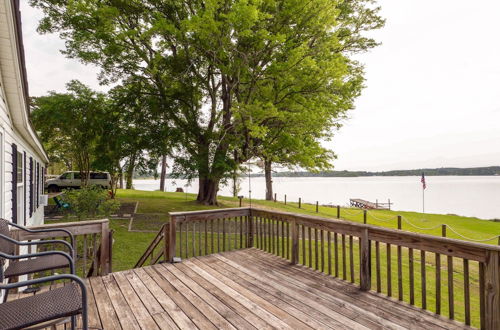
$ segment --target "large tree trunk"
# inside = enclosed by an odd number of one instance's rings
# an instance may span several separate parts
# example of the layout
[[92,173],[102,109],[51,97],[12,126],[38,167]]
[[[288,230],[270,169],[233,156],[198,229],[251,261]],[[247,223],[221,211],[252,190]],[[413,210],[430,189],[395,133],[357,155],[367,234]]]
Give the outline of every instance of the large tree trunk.
[[206,178],[201,178],[200,176],[199,181],[199,190],[197,198],[197,201],[205,205],[217,205],[217,195],[219,183],[219,180]]
[[160,191],[164,192],[165,190],[166,169],[167,167],[167,159],[166,155],[163,155],[162,158],[162,163],[160,179]]
[[270,160],[264,159],[265,183],[266,181],[266,200],[273,200],[273,196],[272,177],[272,171],[271,173],[272,167],[272,163]]
[[132,189],[133,187],[133,177],[135,165],[136,156],[134,155],[132,155],[127,166],[126,175],[126,189]]

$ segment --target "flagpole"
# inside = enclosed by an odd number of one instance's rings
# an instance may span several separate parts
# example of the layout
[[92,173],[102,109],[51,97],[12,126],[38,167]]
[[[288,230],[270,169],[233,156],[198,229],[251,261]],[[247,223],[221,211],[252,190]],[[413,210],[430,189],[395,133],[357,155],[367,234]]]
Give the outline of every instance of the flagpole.
[[422,213],[425,213],[425,188],[422,188]]

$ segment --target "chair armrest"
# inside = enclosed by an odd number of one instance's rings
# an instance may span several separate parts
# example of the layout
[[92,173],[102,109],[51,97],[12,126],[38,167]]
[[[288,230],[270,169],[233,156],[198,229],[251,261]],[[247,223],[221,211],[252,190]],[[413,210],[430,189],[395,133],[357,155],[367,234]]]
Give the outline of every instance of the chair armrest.
[[53,244],[62,244],[66,246],[69,250],[71,256],[73,259],[75,255],[74,252],[73,247],[67,242],[63,240],[46,240],[42,241],[42,240],[34,242],[26,242],[18,241],[8,236],[6,236],[2,234],[0,234],[0,238],[8,241],[14,244],[24,246],[34,245]]
[[[29,254],[17,255],[11,255],[0,252],[0,258],[2,258],[10,260],[15,260],[35,257],[39,257],[51,255],[61,255],[67,259],[69,263],[70,267],[71,274],[75,274],[75,269],[74,262],[71,256],[68,254],[64,252],[60,251],[44,251],[46,252],[33,253]],[[3,267],[1,270],[0,268],[0,273],[2,276],[0,276],[0,282],[3,281]]]
[[70,237],[71,243],[72,246],[74,243],[74,237],[72,233],[68,230],[60,228],[56,228],[50,229],[49,228],[45,229],[30,229],[20,225],[9,222],[9,225],[24,231],[32,233],[52,232],[64,232]]

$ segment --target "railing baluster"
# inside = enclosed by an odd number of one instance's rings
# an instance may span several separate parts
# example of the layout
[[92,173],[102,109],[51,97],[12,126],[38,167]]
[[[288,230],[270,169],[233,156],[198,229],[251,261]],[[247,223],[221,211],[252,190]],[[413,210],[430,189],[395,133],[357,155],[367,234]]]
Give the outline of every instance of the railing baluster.
[[302,238],[301,236],[302,242],[302,257],[303,261],[302,263],[305,267],[306,265],[306,235],[305,226],[303,225],[301,225],[302,231]]
[[183,244],[185,244],[186,252],[186,259],[189,258],[189,224],[190,223],[186,222],[186,242]]
[[[255,221],[255,231],[256,235],[255,238],[256,246],[259,250],[261,248],[260,245],[260,217],[254,217]],[[242,246],[239,247],[242,248]]]
[[277,225],[276,227],[277,219],[274,217],[272,217],[271,228],[272,252],[272,254],[277,255],[277,234],[278,236],[277,229]]
[[308,255],[309,259],[309,267],[312,268],[312,235],[312,228],[310,227],[308,227],[308,231],[309,247]]
[[[286,223],[286,247],[287,245],[286,254],[286,258],[289,259],[290,259],[290,223],[288,220]],[[297,241],[298,243],[298,238]]]
[[464,284],[464,307],[465,323],[466,325],[470,325],[470,293],[469,272],[469,260],[464,258],[463,261]]
[[[240,249],[244,248],[243,247],[243,217],[240,216],[239,226],[240,240]],[[259,239],[258,233],[256,238],[257,240],[257,247],[259,247],[260,249],[259,242],[260,244]],[[256,218],[256,232],[258,232],[258,228],[257,224],[258,218]]]
[[413,248],[409,248],[408,250],[409,260],[409,280],[410,300],[410,304],[414,306],[415,301],[414,294],[414,259]]
[[[201,256],[202,256],[202,230],[201,226],[202,224],[199,220],[198,225],[198,255]],[[204,221],[205,223],[207,222],[205,221]]]
[[281,237],[282,253],[282,257],[284,258],[286,257],[285,246],[285,223],[282,218],[281,223]]
[[436,252],[435,256],[436,270],[436,276],[435,280],[436,286],[436,314],[441,314],[441,261],[440,254]]
[[319,270],[319,258],[318,241],[318,232],[317,228],[314,229],[315,247],[315,269],[318,270]]
[[93,233],[95,234],[92,234],[93,246],[93,270],[94,274],[98,274],[97,254],[97,234]]
[[343,280],[347,280],[347,273],[346,254],[346,249],[345,234],[343,234],[341,235],[342,253],[342,268],[343,272],[342,276]]
[[233,218],[233,230],[234,240],[233,249],[236,250],[238,249],[237,241],[238,235],[238,228],[237,224],[238,224],[237,218]]
[[83,256],[82,254],[83,260],[83,271],[84,277],[87,273],[87,236],[85,233],[83,236]]
[[227,251],[226,246],[226,218],[223,218],[222,221],[222,230],[223,240],[222,245],[223,245],[222,249],[223,251]]
[[391,244],[386,244],[386,248],[387,268],[387,294],[390,298],[392,295],[392,273],[391,260],[392,262],[391,255]]
[[353,236],[351,235],[349,235],[349,250],[350,268],[350,273],[351,283],[355,283],[354,257],[353,252]]
[[208,225],[207,221],[204,221],[204,243],[205,255],[206,255],[210,254],[208,252]]
[[220,249],[220,220],[218,217],[217,222],[217,252],[218,254],[221,250]]
[[402,301],[403,299],[403,283],[402,264],[402,248],[403,247],[399,246],[397,248],[397,254],[398,274],[398,300]]
[[265,231],[264,224],[265,219],[261,217],[260,218],[260,243],[261,247],[259,247],[263,250],[265,250],[265,240],[264,242],[265,236],[264,237]]
[[479,262],[479,281],[480,303],[480,321],[481,329],[484,329],[486,326],[486,311],[485,306],[486,302],[485,295],[485,265],[483,262]]
[[196,255],[196,248],[195,244],[196,238],[196,222],[193,221],[192,224],[192,238],[191,236],[192,244],[192,257],[195,257]]
[[339,278],[339,262],[338,243],[338,234],[336,233],[334,233],[334,247],[335,265],[335,277]]
[[427,309],[427,301],[426,297],[427,293],[426,284],[426,254],[424,250],[421,250],[420,253],[421,273],[421,293],[422,309]]
[[331,275],[332,275],[332,271],[331,258],[332,258],[331,253],[331,232],[329,231],[327,231],[327,247],[328,269],[328,274]]
[[267,219],[267,237],[268,243],[267,241],[268,251],[270,253],[272,253],[272,219],[273,218],[269,217]]
[[183,222],[180,222],[178,225],[180,235],[179,236],[179,257],[181,257],[182,259],[183,255],[182,253],[183,251],[183,246],[182,242],[183,242],[182,238],[182,234]]
[[380,244],[377,240],[375,243],[375,247],[376,275],[376,291],[379,293],[381,293],[381,276],[380,257]]
[[210,227],[211,235],[210,233],[211,247],[210,251],[213,255],[215,247],[214,244],[214,219],[211,219],[210,222]]
[[450,319],[454,319],[454,298],[453,267],[453,259],[452,255],[447,257],[448,275],[448,299],[449,313],[449,317]]
[[321,258],[321,272],[324,272],[325,267],[324,248],[324,231],[322,230],[320,230],[320,236]]
[[280,221],[278,217],[276,220],[276,235],[275,233],[276,241],[276,255],[279,256],[280,256]]

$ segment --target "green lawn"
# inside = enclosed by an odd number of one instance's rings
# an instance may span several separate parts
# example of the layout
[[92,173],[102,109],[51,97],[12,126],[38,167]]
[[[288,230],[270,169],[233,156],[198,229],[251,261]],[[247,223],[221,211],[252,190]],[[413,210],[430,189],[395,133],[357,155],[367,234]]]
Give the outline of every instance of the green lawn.
[[[425,214],[414,212],[371,210],[367,213],[367,223],[388,228],[397,228],[397,215],[403,216],[402,229],[409,231],[441,236],[441,223],[449,226],[459,234],[472,239],[482,240],[500,235],[500,222],[487,221],[471,217],[465,217],[453,215]],[[197,204],[195,200],[196,195],[170,192],[127,190],[119,190],[117,195],[119,200],[126,201],[139,201],[138,213],[162,213],[199,210],[217,208]],[[317,214],[315,205],[305,204],[299,209],[297,203],[289,203],[285,205],[281,202],[276,202],[260,200],[253,200],[252,205],[258,207],[296,213],[315,215],[330,218],[336,218],[337,212],[336,208],[320,207]],[[363,215],[360,209],[341,208],[341,218],[347,220],[358,222],[363,222]],[[220,208],[233,207],[239,206],[237,198],[225,197],[219,197]],[[447,232],[447,237],[462,239],[449,228]],[[498,244],[498,238],[483,243],[492,244]],[[412,225],[422,228],[435,228],[431,230],[424,230],[413,227]],[[243,200],[243,206],[248,206],[248,200]]]

